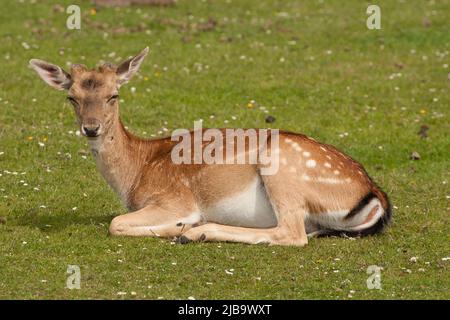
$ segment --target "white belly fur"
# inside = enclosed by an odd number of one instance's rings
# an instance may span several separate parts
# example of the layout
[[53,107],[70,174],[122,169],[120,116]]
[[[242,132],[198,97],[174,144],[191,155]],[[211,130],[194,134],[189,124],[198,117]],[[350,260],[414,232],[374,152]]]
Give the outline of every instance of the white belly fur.
[[269,201],[260,177],[258,176],[253,183],[251,183],[247,189],[226,199],[221,201],[213,206],[202,210],[202,214],[205,220],[209,222],[213,222],[225,225],[254,228],[268,228],[277,226],[277,221],[275,213]]

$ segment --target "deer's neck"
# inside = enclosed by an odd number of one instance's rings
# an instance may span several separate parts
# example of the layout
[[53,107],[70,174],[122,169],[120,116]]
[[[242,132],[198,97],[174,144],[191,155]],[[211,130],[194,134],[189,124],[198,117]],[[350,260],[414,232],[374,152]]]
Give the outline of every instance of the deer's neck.
[[108,132],[96,139],[89,140],[89,145],[99,170],[107,182],[120,197],[123,203],[128,207],[128,200],[134,186],[138,180],[147,155],[149,155],[149,150],[145,150],[145,141],[135,137],[128,132],[124,127],[119,117],[117,117]]

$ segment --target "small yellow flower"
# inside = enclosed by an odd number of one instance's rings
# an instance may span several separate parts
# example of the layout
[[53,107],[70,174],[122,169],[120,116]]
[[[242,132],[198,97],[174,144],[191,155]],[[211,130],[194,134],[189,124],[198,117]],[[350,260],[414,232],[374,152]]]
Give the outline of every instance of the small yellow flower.
[[91,16],[92,15],[96,15],[97,12],[95,8],[91,8],[89,12]]
[[27,139],[28,140],[30,141],[34,139],[33,138],[32,136],[28,136]]
[[158,72],[155,72],[154,75],[155,77],[159,77],[162,75]]
[[144,78],[144,81],[148,81],[149,79],[146,75]]
[[49,139],[46,137],[44,137],[43,140],[45,142]]
[[421,114],[425,114],[427,111],[425,109],[421,109],[420,112]]
[[252,103],[248,103],[247,106],[249,108],[253,108],[254,106],[254,104]]

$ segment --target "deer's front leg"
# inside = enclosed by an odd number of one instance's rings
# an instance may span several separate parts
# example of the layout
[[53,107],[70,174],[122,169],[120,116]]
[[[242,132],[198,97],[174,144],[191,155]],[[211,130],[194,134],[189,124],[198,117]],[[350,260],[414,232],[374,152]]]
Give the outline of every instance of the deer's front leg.
[[168,238],[180,236],[184,232],[192,227],[192,225],[199,223],[201,219],[201,215],[191,209],[181,208],[163,208],[154,205],[150,205],[137,211],[115,217],[112,221],[110,225],[109,231],[111,235],[142,236],[164,237]]

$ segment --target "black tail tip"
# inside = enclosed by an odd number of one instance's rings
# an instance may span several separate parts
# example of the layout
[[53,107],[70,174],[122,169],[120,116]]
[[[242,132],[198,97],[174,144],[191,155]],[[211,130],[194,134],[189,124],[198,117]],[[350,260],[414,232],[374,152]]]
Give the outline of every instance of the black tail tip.
[[350,237],[352,238],[369,236],[377,234],[382,233],[390,223],[392,218],[392,210],[391,205],[389,201],[386,196],[386,198],[388,205],[384,210],[383,214],[374,225],[366,229],[358,231],[333,230],[323,230],[318,236],[319,238],[324,237],[330,237],[334,236],[339,237]]

